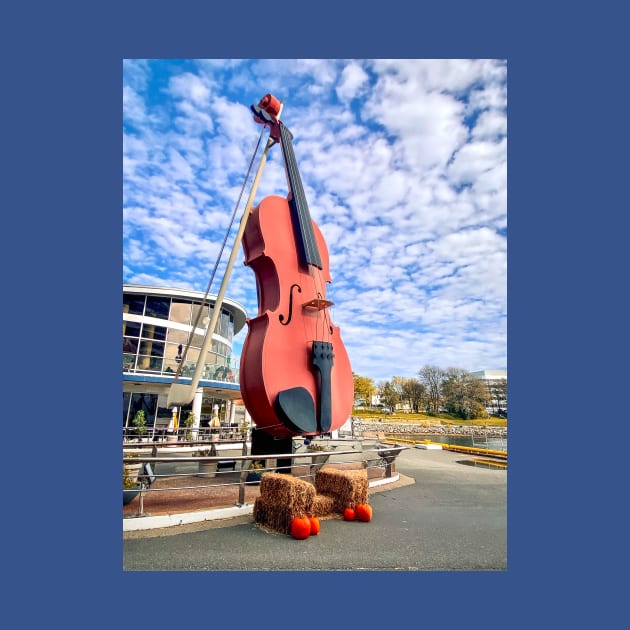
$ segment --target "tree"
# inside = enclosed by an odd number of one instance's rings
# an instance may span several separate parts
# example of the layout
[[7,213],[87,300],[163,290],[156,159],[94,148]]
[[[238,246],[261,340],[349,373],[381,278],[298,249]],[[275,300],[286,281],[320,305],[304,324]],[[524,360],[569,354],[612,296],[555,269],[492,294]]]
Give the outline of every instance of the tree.
[[398,396],[399,402],[403,401],[403,393],[405,377],[393,376],[392,378],[391,385]]
[[386,381],[379,386],[378,391],[381,403],[393,410],[400,401],[400,394],[396,387],[392,382]]
[[145,434],[147,430],[146,427],[146,416],[144,410],[138,410],[135,415],[134,420],[133,418],[133,423],[136,428],[139,435]]
[[185,439],[188,440],[193,440],[193,433],[191,429],[194,425],[196,420],[196,414],[190,410],[184,423],[186,428]]
[[395,375],[392,379],[391,384],[398,395],[398,403],[407,403],[412,411],[419,411],[420,406],[426,397],[426,388],[416,379],[411,379]]
[[421,408],[427,399],[427,392],[426,388],[418,379],[412,378],[406,378],[402,380],[401,393],[402,399],[408,402],[413,412],[419,412]]
[[360,376],[356,374],[353,374],[354,386],[354,397],[355,405],[362,403],[367,405],[371,405],[372,397],[376,392],[376,388],[372,379],[367,377]]
[[486,413],[485,408],[489,400],[488,389],[482,380],[475,377],[465,370],[457,368],[448,368],[445,373],[445,377],[442,383],[442,395],[445,407],[451,413],[465,420],[477,417],[484,417]]
[[420,381],[424,386],[426,390],[427,408],[434,413],[438,413],[441,406],[442,398],[442,384],[445,378],[445,371],[437,366],[425,366],[419,371]]

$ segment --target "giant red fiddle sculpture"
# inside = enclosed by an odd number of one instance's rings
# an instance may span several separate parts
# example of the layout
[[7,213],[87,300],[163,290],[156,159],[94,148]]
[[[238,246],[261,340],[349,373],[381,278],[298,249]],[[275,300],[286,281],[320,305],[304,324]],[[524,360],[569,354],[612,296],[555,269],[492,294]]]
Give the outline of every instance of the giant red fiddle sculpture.
[[332,304],[326,297],[326,285],[331,281],[328,250],[321,232],[311,218],[292,146],[292,134],[279,119],[280,105],[276,98],[268,94],[252,109],[256,122],[269,127],[271,139],[281,144],[289,188],[288,197],[272,196],[264,198],[248,217],[242,241],[245,254],[245,262],[255,272],[258,294],[258,315],[248,321],[248,330],[240,360],[240,384],[243,401],[257,428],[276,438],[289,438],[296,435],[311,436],[333,431],[343,425],[351,412],[353,401],[353,377],[349,359],[338,328],[331,320],[329,308]]

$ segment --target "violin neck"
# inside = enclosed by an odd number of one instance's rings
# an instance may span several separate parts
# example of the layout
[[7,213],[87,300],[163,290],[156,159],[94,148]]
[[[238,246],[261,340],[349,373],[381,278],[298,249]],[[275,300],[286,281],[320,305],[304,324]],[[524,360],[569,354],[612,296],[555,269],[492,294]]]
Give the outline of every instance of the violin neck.
[[289,186],[291,195],[289,201],[294,226],[298,243],[298,249],[301,263],[305,266],[310,264],[322,269],[323,267],[319,250],[316,241],[309,209],[304,192],[292,145],[292,133],[280,122],[281,149],[282,148]]

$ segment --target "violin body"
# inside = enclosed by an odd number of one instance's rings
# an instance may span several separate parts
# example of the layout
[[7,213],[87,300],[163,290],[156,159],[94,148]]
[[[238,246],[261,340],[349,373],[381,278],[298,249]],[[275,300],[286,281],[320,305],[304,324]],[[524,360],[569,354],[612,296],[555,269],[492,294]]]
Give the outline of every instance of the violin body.
[[240,364],[240,382],[242,398],[256,426],[273,436],[316,435],[336,430],[345,423],[351,413],[354,395],[352,369],[337,326],[331,322],[326,297],[326,285],[330,280],[328,247],[317,225],[308,217],[321,260],[321,268],[302,263],[298,254],[301,244],[288,198],[270,195],[253,209],[247,221],[242,241],[245,254],[245,264],[251,267],[256,277],[259,310],[257,316],[248,320],[248,331],[243,347]]

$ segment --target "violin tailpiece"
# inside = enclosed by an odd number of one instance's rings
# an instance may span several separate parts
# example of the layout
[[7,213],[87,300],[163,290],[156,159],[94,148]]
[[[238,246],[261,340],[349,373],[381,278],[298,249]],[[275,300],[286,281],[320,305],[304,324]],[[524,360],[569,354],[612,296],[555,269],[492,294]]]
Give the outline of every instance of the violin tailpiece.
[[319,389],[320,405],[319,430],[322,432],[329,432],[332,424],[332,400],[331,373],[334,356],[332,342],[313,341],[312,350],[312,363],[319,371],[321,376]]
[[309,391],[303,387],[296,387],[281,391],[277,395],[275,402],[275,410],[279,417],[288,428],[298,433],[309,433],[317,431],[317,421],[314,401]]

